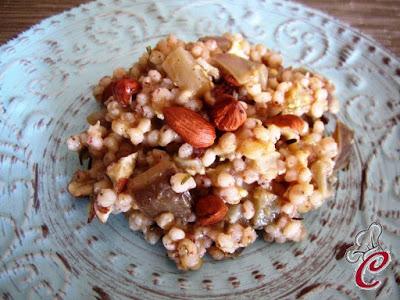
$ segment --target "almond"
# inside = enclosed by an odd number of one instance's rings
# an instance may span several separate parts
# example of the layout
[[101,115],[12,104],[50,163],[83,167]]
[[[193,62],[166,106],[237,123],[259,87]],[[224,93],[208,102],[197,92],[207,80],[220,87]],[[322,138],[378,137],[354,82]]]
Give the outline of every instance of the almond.
[[211,116],[214,123],[219,130],[224,131],[234,131],[240,127],[247,119],[247,115],[245,109],[241,103],[229,95],[225,95],[223,100],[218,102],[213,108]]
[[177,133],[181,136],[183,140],[191,145],[196,148],[204,148],[213,145],[214,141],[216,137],[215,128],[206,120],[199,114],[187,108],[181,107],[168,107],[163,110],[164,115],[166,123]]
[[307,128],[307,123],[301,118],[295,115],[289,114],[285,114],[283,115],[279,115],[269,118],[263,122],[266,125],[271,125],[271,124],[275,125],[279,127],[289,127],[299,133],[304,133],[304,132]]
[[203,226],[212,225],[219,222],[223,220],[228,210],[228,208],[224,202],[219,196],[213,195],[209,195],[199,199],[196,204],[195,208],[195,212],[197,217],[197,222]]

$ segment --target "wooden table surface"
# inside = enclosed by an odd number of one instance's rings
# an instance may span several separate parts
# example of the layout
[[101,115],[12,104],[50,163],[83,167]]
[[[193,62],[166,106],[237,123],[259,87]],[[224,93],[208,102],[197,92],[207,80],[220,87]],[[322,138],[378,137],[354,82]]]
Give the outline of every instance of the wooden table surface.
[[[370,35],[399,57],[400,55],[400,0],[297,0],[299,2],[323,11],[353,26]],[[0,0],[0,45],[36,23],[45,18],[58,13],[75,6],[90,1],[80,0]]]

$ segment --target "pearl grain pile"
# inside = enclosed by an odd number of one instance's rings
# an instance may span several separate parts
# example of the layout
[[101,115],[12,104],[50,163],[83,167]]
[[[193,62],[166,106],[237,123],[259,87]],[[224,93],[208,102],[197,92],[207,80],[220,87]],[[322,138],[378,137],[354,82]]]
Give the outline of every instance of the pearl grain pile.
[[160,241],[180,270],[195,270],[201,267],[205,253],[217,260],[234,257],[262,235],[267,242],[297,242],[307,237],[302,215],[320,207],[331,194],[330,179],[334,174],[335,161],[339,153],[337,141],[325,133],[324,115],[337,113],[339,108],[332,83],[323,77],[303,68],[284,67],[282,55],[259,44],[253,46],[241,34],[204,37],[194,42],[185,42],[172,35],[160,40],[154,48],[147,47],[140,59],[129,68],[117,68],[111,76],[102,77],[92,91],[99,104],[99,110],[88,116],[88,130],[68,138],[68,148],[79,153],[80,160],[89,160],[88,168],[77,170],[67,188],[74,197],[86,197],[90,199],[88,222],[95,218],[104,223],[114,214],[124,213],[132,230],[142,232],[146,241],[153,245]]

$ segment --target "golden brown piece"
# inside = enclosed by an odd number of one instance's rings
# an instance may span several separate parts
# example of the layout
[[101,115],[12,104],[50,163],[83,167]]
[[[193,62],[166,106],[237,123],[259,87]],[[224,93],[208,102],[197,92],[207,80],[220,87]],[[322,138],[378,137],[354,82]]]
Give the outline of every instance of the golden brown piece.
[[258,77],[263,70],[262,69],[266,67],[261,64],[251,61],[230,53],[223,53],[215,56],[214,61],[217,65],[223,68],[225,72],[232,76],[238,84],[243,85],[247,83],[253,79]]
[[170,182],[170,176],[177,172],[175,165],[169,160],[166,159],[161,161],[157,164],[134,178],[129,180],[128,187],[128,192],[135,197],[134,198],[141,211],[149,217],[155,217],[161,213],[165,212],[169,212],[173,213],[175,217],[179,217],[186,221],[190,217],[191,213],[192,198],[190,193],[187,191],[183,193],[177,193],[172,190]]
[[179,47],[170,53],[164,62],[162,66],[169,78],[171,78],[174,82],[180,89],[190,91],[193,95],[198,96],[202,95],[206,92],[211,89],[211,82],[207,76],[204,72],[202,68],[194,59],[190,53],[183,48]]
[[337,121],[335,130],[333,134],[333,137],[338,145],[338,154],[335,160],[335,170],[339,170],[346,167],[348,165],[351,153],[352,146],[354,137],[354,132],[350,129],[343,123],[339,121]]

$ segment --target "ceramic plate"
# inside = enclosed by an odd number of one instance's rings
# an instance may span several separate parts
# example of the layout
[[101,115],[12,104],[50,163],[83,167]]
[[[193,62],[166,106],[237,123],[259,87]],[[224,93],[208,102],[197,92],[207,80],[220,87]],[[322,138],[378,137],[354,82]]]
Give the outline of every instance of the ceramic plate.
[[[0,48],[0,192],[0,294],[6,299],[122,299],[130,298],[145,299],[243,299],[278,298],[353,299],[364,298],[399,299],[400,201],[400,67],[399,60],[368,37],[324,14],[291,2],[275,1],[117,1],[102,0],[85,5],[45,20]],[[167,258],[161,245],[151,246],[144,241],[141,235],[130,230],[123,216],[113,216],[106,226],[95,222],[87,225],[87,202],[74,200],[65,189],[78,163],[77,156],[68,151],[65,143],[67,136],[85,129],[85,116],[96,108],[90,89],[98,79],[119,66],[129,66],[150,45],[171,32],[186,40],[226,31],[241,32],[252,42],[260,42],[283,53],[287,65],[304,66],[322,73],[335,83],[341,103],[340,119],[355,130],[356,138],[349,168],[339,173],[335,196],[320,209],[306,215],[305,222],[310,235],[304,242],[270,245],[260,239],[236,259],[218,262],[207,259],[201,271],[182,273]],[[382,225],[381,246],[391,251],[392,262],[381,276],[383,282],[377,290],[364,291],[354,285],[354,266],[346,261],[345,252],[358,232],[374,221]]]

